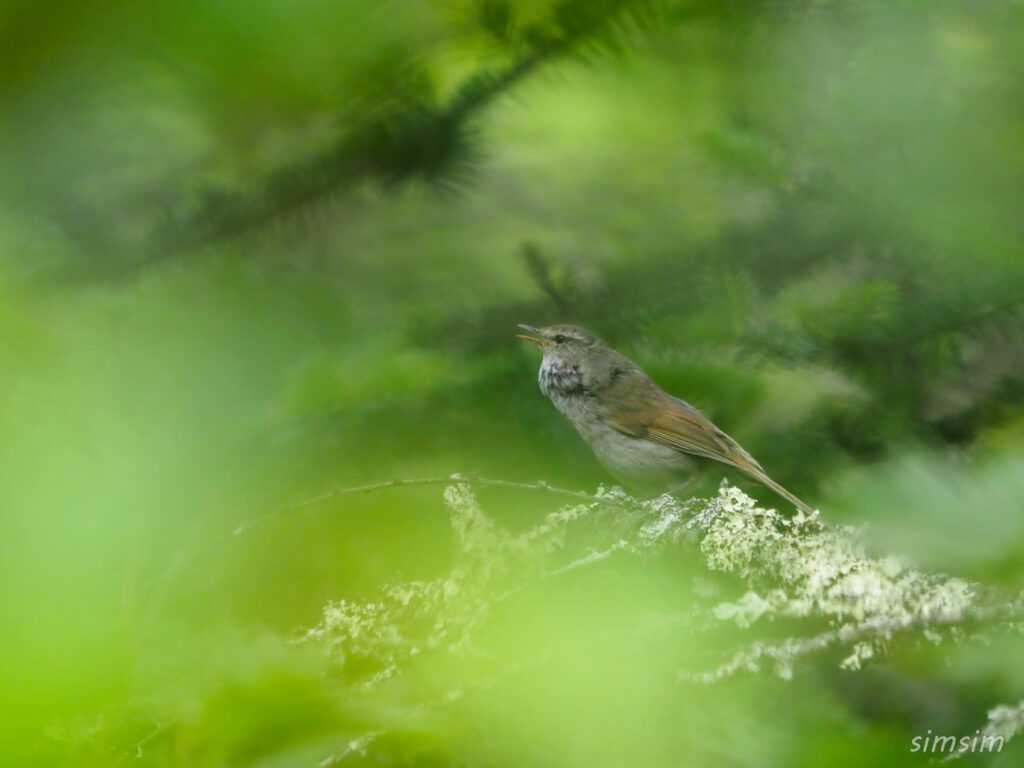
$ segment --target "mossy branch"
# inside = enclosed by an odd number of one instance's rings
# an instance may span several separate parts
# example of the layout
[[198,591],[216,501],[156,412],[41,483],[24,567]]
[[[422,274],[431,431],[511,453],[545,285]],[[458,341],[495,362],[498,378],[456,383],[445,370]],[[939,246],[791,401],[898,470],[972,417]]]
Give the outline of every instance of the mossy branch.
[[[769,670],[788,680],[802,658],[830,649],[842,649],[840,666],[852,674],[890,651],[888,642],[903,634],[929,643],[982,641],[996,631],[1019,631],[1024,604],[960,578],[906,568],[896,558],[869,556],[852,527],[824,525],[817,514],[791,516],[757,506],[754,499],[724,482],[715,498],[681,501],[669,496],[641,501],[616,488],[585,494],[533,484],[455,477],[448,479],[444,492],[458,551],[453,568],[438,579],[387,584],[371,601],[343,600],[329,604],[319,625],[307,631],[298,642],[324,642],[344,669],[353,660],[361,672],[355,687],[369,691],[400,674],[415,660],[436,652],[478,661],[476,639],[491,623],[500,603],[545,585],[550,579],[581,570],[606,567],[618,557],[698,555],[707,569],[736,576],[747,591],[736,600],[701,603],[671,628],[682,637],[733,624],[748,635],[771,618],[783,618],[813,630],[775,642],[759,639],[720,649],[722,663],[709,669],[679,669],[679,684],[714,684],[734,674]],[[470,486],[506,487],[567,494],[577,500],[549,514],[540,525],[517,535],[502,529],[484,513]],[[340,489],[328,496],[436,483],[440,477]],[[520,659],[501,658],[497,674],[537,662],[528,648]],[[486,677],[474,678],[450,693],[457,697]]]
[[[748,591],[738,599],[703,606],[708,622],[732,622],[744,629],[769,618],[826,621],[830,629],[775,645],[760,643],[732,650],[719,668],[703,671],[680,671],[680,679],[709,682],[738,671],[759,669],[763,660],[770,660],[785,677],[798,657],[835,645],[848,649],[842,667],[853,670],[870,661],[897,634],[916,631],[935,643],[963,626],[1016,621],[1024,615],[1022,600],[990,595],[981,585],[954,577],[906,568],[894,557],[874,558],[866,553],[854,528],[824,525],[817,514],[788,516],[760,507],[740,490],[723,483],[717,498],[681,501],[669,496],[643,501],[616,489],[584,494],[546,486],[481,479],[471,481],[480,486],[519,488],[566,494],[581,500],[550,514],[541,525],[516,536],[500,529],[481,509],[467,481],[454,475],[443,493],[457,540],[459,560],[451,572],[436,581],[391,584],[369,605],[346,600],[327,606],[323,622],[304,637],[327,641],[340,656],[379,657],[378,680],[397,672],[404,660],[429,648],[469,645],[496,601],[529,588],[531,584],[584,567],[598,566],[618,553],[655,554],[680,541],[694,542],[708,569],[740,577]],[[440,477],[336,490],[324,498],[394,487],[437,483]],[[429,613],[431,631],[417,637],[405,631],[404,624],[415,618],[418,626]]]

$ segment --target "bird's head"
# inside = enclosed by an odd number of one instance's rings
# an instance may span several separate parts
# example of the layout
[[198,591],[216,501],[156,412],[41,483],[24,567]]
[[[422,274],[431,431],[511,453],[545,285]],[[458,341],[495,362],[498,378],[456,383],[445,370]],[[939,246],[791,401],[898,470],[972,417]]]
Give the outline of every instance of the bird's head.
[[601,339],[586,329],[568,324],[559,324],[538,328],[528,325],[519,325],[528,334],[518,334],[518,338],[538,345],[543,350],[542,379],[548,374],[559,379],[566,389],[575,384],[589,388],[600,388],[609,376],[611,368],[622,358]]
[[522,324],[518,326],[529,334],[518,334],[517,338],[537,344],[542,350],[545,356],[550,356],[567,363],[578,363],[583,359],[594,353],[608,349],[607,345],[597,336],[583,328],[568,324],[559,324],[539,328],[529,325]]

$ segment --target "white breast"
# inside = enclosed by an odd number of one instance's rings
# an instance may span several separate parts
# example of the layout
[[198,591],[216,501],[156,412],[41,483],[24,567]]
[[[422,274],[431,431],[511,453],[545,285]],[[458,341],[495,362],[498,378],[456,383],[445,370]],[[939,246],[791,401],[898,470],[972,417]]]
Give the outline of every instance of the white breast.
[[555,366],[542,365],[539,378],[541,388],[557,408],[573,425],[590,446],[601,463],[619,480],[629,486],[651,492],[663,491],[683,481],[693,470],[693,460],[678,451],[647,439],[629,436],[608,425],[603,419],[599,401],[594,395],[587,392],[575,381],[571,371],[562,372]]

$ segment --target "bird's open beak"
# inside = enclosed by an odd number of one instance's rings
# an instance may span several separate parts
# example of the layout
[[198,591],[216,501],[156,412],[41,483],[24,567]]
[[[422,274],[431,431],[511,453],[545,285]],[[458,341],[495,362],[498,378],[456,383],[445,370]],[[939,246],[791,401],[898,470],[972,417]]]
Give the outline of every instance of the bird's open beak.
[[518,327],[534,335],[517,334],[517,338],[523,340],[531,342],[543,348],[548,346],[549,342],[539,336],[540,331],[536,327],[524,324],[519,324]]

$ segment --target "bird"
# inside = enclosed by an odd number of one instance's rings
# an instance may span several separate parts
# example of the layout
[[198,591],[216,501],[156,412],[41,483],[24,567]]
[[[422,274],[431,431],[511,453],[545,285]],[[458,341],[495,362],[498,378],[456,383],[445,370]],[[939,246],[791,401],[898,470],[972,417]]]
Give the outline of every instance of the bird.
[[643,369],[591,332],[575,325],[559,324],[540,328],[520,323],[519,327],[527,332],[516,337],[537,345],[544,352],[538,376],[541,391],[578,431],[607,470],[626,486],[658,493],[674,493],[694,480],[698,467],[694,456],[717,461],[738,469],[810,515],[815,510],[770,477],[763,468],[747,451],[692,405],[663,391]]

